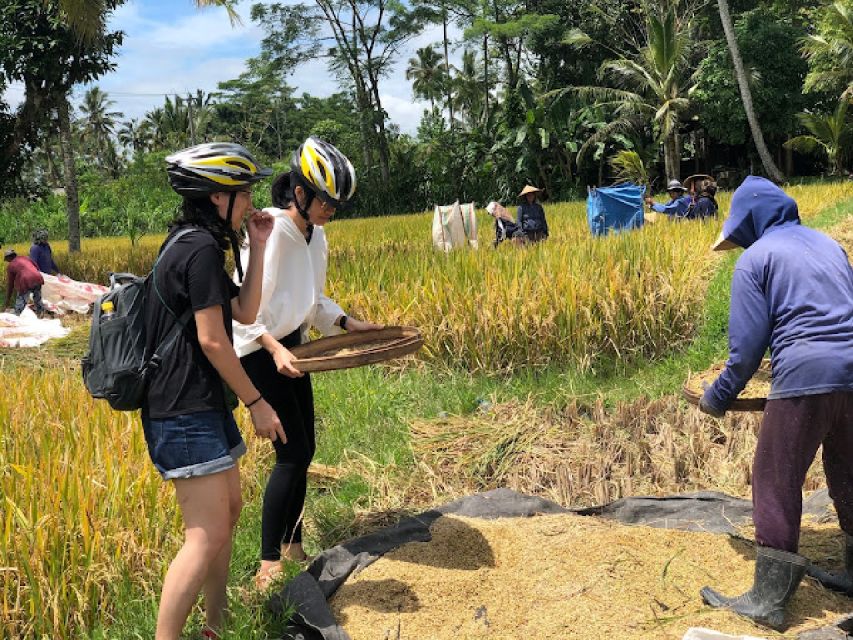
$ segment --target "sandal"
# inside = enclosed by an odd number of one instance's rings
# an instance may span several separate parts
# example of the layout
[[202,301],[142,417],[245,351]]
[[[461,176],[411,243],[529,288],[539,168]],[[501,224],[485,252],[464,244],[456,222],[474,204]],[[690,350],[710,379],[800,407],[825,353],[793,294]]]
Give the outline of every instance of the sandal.
[[202,630],[201,635],[206,640],[221,640],[221,636],[209,627],[205,626]]
[[270,569],[262,573],[257,573],[254,577],[255,588],[261,592],[265,592],[269,590],[272,585],[282,574],[282,570],[280,566],[275,566]]

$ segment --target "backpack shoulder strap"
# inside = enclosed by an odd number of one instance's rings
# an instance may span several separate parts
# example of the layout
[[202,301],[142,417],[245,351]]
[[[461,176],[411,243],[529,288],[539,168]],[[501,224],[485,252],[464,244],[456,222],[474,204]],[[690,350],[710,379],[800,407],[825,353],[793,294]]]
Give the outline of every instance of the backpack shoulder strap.
[[151,271],[152,284],[159,300],[175,319],[181,329],[185,326],[191,315],[191,310],[187,310],[179,317],[174,313],[165,301],[157,286],[156,277],[156,268],[162,258],[171,247],[182,237],[197,230],[194,226],[178,231],[169,241],[164,247],[155,261]]

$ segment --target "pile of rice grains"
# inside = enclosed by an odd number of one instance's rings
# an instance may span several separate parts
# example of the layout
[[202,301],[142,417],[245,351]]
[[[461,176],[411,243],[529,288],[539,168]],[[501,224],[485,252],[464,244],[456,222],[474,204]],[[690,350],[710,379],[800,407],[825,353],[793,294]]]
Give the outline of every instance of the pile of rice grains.
[[[726,611],[705,607],[698,593],[701,587],[708,584],[728,595],[740,594],[752,585],[755,550],[747,540],[719,534],[697,533],[633,526],[574,515],[545,515],[536,517],[489,520],[445,516],[433,523],[431,542],[406,544],[384,556],[341,586],[330,603],[338,621],[354,640],[410,640],[471,638],[556,639],[680,639],[690,626],[709,627],[728,634],[767,637],[783,637]],[[794,637],[801,631],[831,624],[851,610],[851,601],[805,578],[789,606],[789,627],[784,637]],[[804,521],[801,552],[829,569],[839,566],[842,551],[841,535],[837,524],[820,524]]]
[[[764,360],[761,366],[754,376],[750,379],[742,392],[738,395],[738,399],[766,398],[770,392],[771,382],[770,360]],[[718,378],[725,368],[725,363],[715,365],[704,371],[690,377],[685,386],[698,397],[704,393],[703,383],[712,384]]]

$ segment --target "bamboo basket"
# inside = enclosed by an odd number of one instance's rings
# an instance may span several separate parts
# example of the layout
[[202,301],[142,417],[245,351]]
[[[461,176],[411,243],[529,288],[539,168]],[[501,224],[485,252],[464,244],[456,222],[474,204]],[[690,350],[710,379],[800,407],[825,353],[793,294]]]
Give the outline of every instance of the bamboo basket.
[[[745,412],[752,411],[764,411],[770,387],[771,377],[770,359],[764,359],[753,377],[744,389],[732,403],[728,410]],[[700,400],[703,394],[702,383],[706,381],[709,385],[720,375],[725,368],[725,364],[717,364],[704,371],[691,375],[682,388],[682,393],[685,399],[690,403],[698,406]]]
[[423,346],[424,340],[419,330],[415,327],[399,326],[390,326],[382,329],[360,332],[354,332],[318,339],[289,349],[298,358],[292,362],[293,366],[304,373],[352,368],[399,358],[415,352]]

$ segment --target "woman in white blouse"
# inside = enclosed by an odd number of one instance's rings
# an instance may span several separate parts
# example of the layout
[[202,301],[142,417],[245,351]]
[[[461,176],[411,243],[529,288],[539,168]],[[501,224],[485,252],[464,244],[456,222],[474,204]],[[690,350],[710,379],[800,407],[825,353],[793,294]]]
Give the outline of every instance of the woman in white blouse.
[[[262,514],[261,566],[256,578],[257,585],[263,589],[279,571],[282,553],[291,560],[301,561],[307,559],[302,544],[302,516],[307,484],[307,470],[315,451],[314,410],[310,378],[293,367],[290,348],[301,343],[312,325],[325,335],[382,328],[378,325],[347,316],[339,305],[325,295],[328,247],[323,227],[334,216],[336,209],[353,197],[356,185],[355,172],[349,161],[336,147],[310,136],[293,155],[290,172],[277,177],[272,188],[273,208],[265,210],[274,217],[273,231],[267,242],[260,309],[255,323],[247,325],[234,324],[234,346],[247,373],[264,398],[275,410],[287,434],[287,442],[274,442],[276,461],[265,490]],[[244,248],[243,263],[248,261],[248,248]]]

